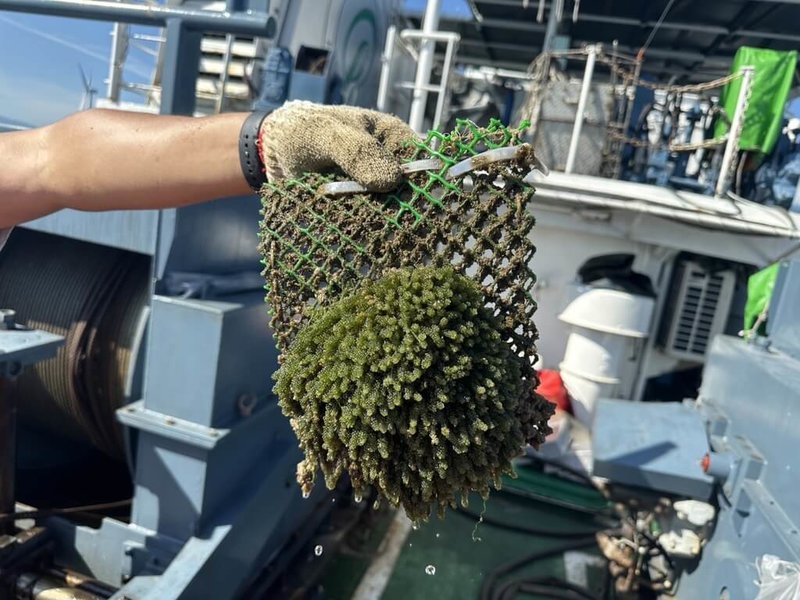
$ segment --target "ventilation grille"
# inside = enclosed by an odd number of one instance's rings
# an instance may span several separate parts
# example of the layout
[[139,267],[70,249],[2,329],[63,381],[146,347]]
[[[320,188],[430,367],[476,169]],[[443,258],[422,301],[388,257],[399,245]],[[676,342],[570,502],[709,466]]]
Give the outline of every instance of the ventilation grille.
[[668,320],[666,330],[665,350],[669,354],[678,358],[692,360],[703,360],[714,336],[723,331],[730,307],[735,281],[734,271],[724,271],[708,272],[699,264],[688,261],[679,265],[676,274],[672,297],[666,312]]
[[[199,64],[196,92],[196,114],[213,114],[220,110],[229,111],[246,111],[252,109],[253,93],[247,79],[252,75],[253,65],[263,59],[267,43],[261,38],[255,38],[248,36],[234,36],[229,47],[227,36],[223,34],[204,33],[201,42],[201,56]],[[219,0],[177,0],[174,4],[187,9],[221,13],[226,11],[226,2]],[[227,80],[224,87],[224,99],[220,100],[227,53],[230,49],[230,58],[227,65]]]

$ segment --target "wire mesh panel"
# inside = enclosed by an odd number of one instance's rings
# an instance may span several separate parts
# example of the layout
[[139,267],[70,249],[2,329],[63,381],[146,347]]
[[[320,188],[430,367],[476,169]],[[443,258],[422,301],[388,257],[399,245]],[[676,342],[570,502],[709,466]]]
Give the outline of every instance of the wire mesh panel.
[[425,140],[411,141],[405,150],[406,178],[395,192],[384,194],[356,191],[340,196],[325,195],[341,177],[313,175],[264,187],[261,243],[272,321],[283,357],[275,389],[305,453],[296,477],[305,495],[311,492],[318,467],[331,488],[345,470],[358,496],[371,487],[414,520],[425,520],[433,506],[442,516],[447,506],[455,507],[457,493],[465,502],[470,490],[488,496],[490,484],[498,486],[502,473],[514,473],[510,462],[526,441],[538,446],[547,434],[552,405],[536,394],[534,303],[531,293],[536,278],[528,266],[535,249],[530,238],[534,221],[527,207],[534,190],[523,180],[536,160],[531,147],[520,143],[520,131],[493,121],[486,129],[462,120],[450,134],[431,132]]
[[301,328],[308,322],[312,307],[329,304],[355,288],[362,279],[376,280],[392,269],[419,266],[451,266],[480,284],[486,302],[500,321],[503,334],[521,361],[530,417],[539,425],[531,441],[540,444],[548,431],[546,423],[551,411],[550,405],[534,392],[537,382],[534,367],[537,332],[532,320],[536,305],[531,293],[536,277],[528,266],[535,249],[530,237],[535,218],[525,208],[535,190],[523,180],[534,161],[533,151],[519,153],[513,161],[477,163],[469,173],[448,179],[448,170],[457,163],[491,149],[520,145],[520,129],[507,128],[495,120],[483,129],[468,121],[460,121],[451,133],[430,132],[426,139],[411,142],[406,150],[406,160],[439,159],[438,168],[408,175],[399,189],[389,194],[357,193],[333,198],[320,193],[320,186],[344,177],[309,175],[303,178],[264,186],[261,242],[268,301],[273,313],[272,325],[284,354]]
[[297,481],[307,496],[320,469],[330,489],[346,471],[357,497],[372,489],[415,521],[426,520],[434,507],[440,516],[475,491],[488,498],[491,485],[498,487],[503,474],[514,474],[511,462],[526,442],[538,445],[547,436],[551,405],[536,393],[534,303],[531,293],[535,278],[528,266],[535,249],[530,238],[534,221],[527,207],[534,190],[523,180],[536,160],[531,147],[520,143],[520,130],[506,128],[496,120],[484,129],[462,120],[451,134],[434,132],[406,147],[406,179],[395,193],[381,194],[355,191],[335,198],[325,194],[338,177],[314,175],[265,187],[261,242],[269,301],[282,354],[276,389],[284,415],[288,417],[306,457],[298,464]]

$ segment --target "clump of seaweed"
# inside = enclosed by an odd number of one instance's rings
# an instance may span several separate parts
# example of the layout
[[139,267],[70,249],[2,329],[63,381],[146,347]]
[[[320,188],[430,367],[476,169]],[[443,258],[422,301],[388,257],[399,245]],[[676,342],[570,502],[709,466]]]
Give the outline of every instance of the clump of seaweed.
[[447,266],[393,269],[376,281],[364,280],[354,292],[326,306],[312,309],[309,320],[289,349],[276,376],[276,389],[283,412],[289,417],[306,457],[298,466],[298,479],[305,495],[311,492],[318,466],[322,470],[327,487],[333,488],[342,474],[348,472],[357,498],[373,487],[394,506],[402,506],[412,521],[426,520],[434,507],[440,515],[474,490],[487,497],[491,486],[499,486],[501,475],[513,473],[511,463],[536,427],[540,417],[529,406],[530,390],[524,389],[523,360],[512,352],[497,317],[486,306],[480,285]]
[[260,242],[272,325],[281,354],[277,393],[307,456],[298,469],[298,482],[308,494],[319,467],[330,486],[346,471],[361,497],[374,487],[394,505],[402,505],[413,520],[426,519],[433,507],[440,513],[473,490],[486,496],[526,442],[536,446],[548,435],[552,405],[534,391],[537,386],[533,288],[536,278],[529,265],[534,254],[534,218],[528,207],[534,192],[526,177],[535,161],[529,147],[511,160],[482,164],[471,172],[451,178],[449,168],[468,158],[479,161],[483,151],[521,145],[521,130],[493,120],[486,128],[461,120],[450,133],[431,131],[425,139],[412,140],[402,160],[437,159],[436,168],[408,173],[398,189],[388,193],[357,192],[331,198],[320,187],[347,177],[341,173],[313,174],[264,186]]

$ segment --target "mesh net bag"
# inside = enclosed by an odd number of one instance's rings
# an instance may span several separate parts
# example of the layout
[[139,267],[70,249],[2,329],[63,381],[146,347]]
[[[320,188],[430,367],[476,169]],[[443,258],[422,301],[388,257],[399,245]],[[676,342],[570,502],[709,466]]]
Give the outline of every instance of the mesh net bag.
[[[506,128],[498,120],[481,129],[469,121],[460,121],[451,133],[430,132],[425,140],[410,141],[403,160],[439,159],[437,168],[408,174],[398,190],[384,194],[363,192],[331,197],[320,192],[323,185],[346,178],[340,175],[312,175],[265,186],[260,236],[267,295],[284,371],[296,338],[328,308],[354,295],[365,282],[378,282],[400,269],[438,268],[451,269],[472,282],[496,327],[522,382],[514,417],[520,422],[525,441],[538,446],[550,431],[546,424],[552,412],[551,405],[534,391],[538,383],[534,368],[537,332],[532,320],[536,305],[531,293],[536,278],[529,266],[535,248],[530,238],[535,219],[526,208],[534,189],[523,181],[535,159],[526,145],[509,161],[481,163],[479,155],[488,150],[521,145],[519,129]],[[323,467],[329,487],[343,470],[349,472],[356,488],[372,484],[395,504],[402,504],[411,518],[426,518],[424,504],[453,505],[453,497],[440,489],[429,489],[412,503],[385,481],[385,473],[375,473],[372,481],[358,481],[352,459],[329,457],[327,466],[323,448],[314,446],[300,431],[298,405],[281,397],[282,407],[292,422],[308,459],[298,469],[298,482],[309,492],[316,463]],[[477,157],[472,170],[458,177],[447,177],[450,167],[470,157]],[[325,416],[324,407],[314,421],[321,430]],[[500,474],[491,472],[496,485]],[[488,493],[480,484],[472,488]],[[510,472],[510,463],[500,470]]]

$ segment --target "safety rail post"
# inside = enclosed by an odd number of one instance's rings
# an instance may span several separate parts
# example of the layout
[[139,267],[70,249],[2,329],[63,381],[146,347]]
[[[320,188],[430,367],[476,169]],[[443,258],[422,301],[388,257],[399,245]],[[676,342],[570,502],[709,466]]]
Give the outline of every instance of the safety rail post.
[[[414,86],[412,91],[413,95],[410,109],[409,124],[416,131],[421,131],[423,123],[425,110],[427,104],[428,92],[427,88],[429,83],[434,60],[435,44],[433,40],[424,39],[420,48]],[[432,34],[439,28],[441,0],[428,0],[422,23],[422,33],[427,34]]]
[[392,73],[392,64],[395,52],[395,46],[397,42],[397,30],[396,26],[392,25],[387,30],[385,46],[381,59],[381,71],[376,104],[377,111],[388,112],[388,101],[390,85]]
[[747,102],[754,73],[753,66],[741,67],[742,80],[724,151],[715,193],[715,197],[722,197],[729,191],[733,162],[738,149],[747,106]]
[[[422,40],[423,44],[429,42],[433,44],[442,42],[446,44],[446,48],[441,79],[438,85],[434,85],[429,82],[423,85],[425,93],[432,92],[437,94],[437,102],[432,125],[432,129],[438,129],[444,115],[448,84],[457,47],[460,40],[460,35],[453,32],[428,32],[417,30],[402,30],[399,37],[404,40],[417,39]],[[422,133],[422,119],[424,113],[414,116],[414,103],[412,99],[412,110],[409,119],[410,126],[416,131]],[[395,85],[401,87],[410,87],[416,95],[418,88],[418,80],[411,84],[401,82]]]
[[565,167],[565,173],[572,173],[574,169],[579,141],[585,116],[585,112],[592,80],[597,54],[599,49],[597,45],[592,45],[587,48],[587,60],[577,109]]

